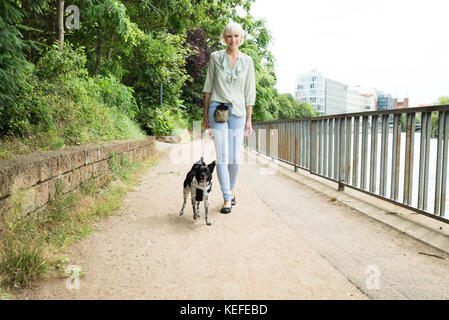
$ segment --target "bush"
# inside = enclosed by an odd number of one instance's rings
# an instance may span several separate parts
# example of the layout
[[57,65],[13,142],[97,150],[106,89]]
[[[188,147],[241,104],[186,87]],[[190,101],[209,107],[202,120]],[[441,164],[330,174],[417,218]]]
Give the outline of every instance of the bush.
[[56,43],[52,45],[38,62],[36,65],[36,75],[42,80],[50,82],[54,82],[61,78],[83,78],[87,77],[88,73],[87,69],[85,67],[87,61],[84,52],[84,47],[79,47],[74,50],[69,42],[65,42],[63,50],[59,50],[59,45]]
[[134,118],[138,110],[136,101],[133,95],[134,92],[132,88],[125,86],[118,81],[115,77],[111,75],[106,77],[100,75],[95,78],[95,81],[103,102],[110,107],[113,107],[131,119],[135,119]]
[[165,108],[156,107],[153,109],[144,109],[140,111],[139,117],[139,121],[145,131],[152,135],[159,136],[164,136],[171,135],[174,129],[174,123],[169,110]]
[[[62,50],[56,45],[49,48],[43,55],[34,68],[32,64],[28,62],[26,71],[21,76],[22,81],[21,98],[14,107],[7,109],[8,118],[5,122],[8,128],[7,135],[26,137],[36,136],[51,142],[52,146],[68,144],[79,144],[89,141],[109,139],[129,139],[142,138],[144,134],[133,120],[138,109],[134,98],[132,89],[125,86],[112,76],[93,78],[89,77],[85,66],[86,58],[82,48],[74,49],[67,42]],[[50,135],[56,138],[49,139]]]

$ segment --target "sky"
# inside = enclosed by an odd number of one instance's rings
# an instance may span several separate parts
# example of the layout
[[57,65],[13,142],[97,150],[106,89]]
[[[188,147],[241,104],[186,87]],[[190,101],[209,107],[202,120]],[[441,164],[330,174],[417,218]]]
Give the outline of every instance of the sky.
[[255,17],[265,19],[274,39],[270,48],[276,60],[277,89],[282,93],[293,93],[296,75],[310,71],[315,68],[326,77],[351,86],[359,85],[369,87],[391,94],[400,101],[408,96],[410,108],[423,104],[432,104],[441,96],[449,94],[449,0],[307,0],[256,0],[251,9],[251,14]]

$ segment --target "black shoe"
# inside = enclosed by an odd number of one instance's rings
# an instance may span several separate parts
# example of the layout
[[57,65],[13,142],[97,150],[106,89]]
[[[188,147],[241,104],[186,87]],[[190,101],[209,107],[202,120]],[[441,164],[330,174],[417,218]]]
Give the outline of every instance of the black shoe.
[[230,213],[231,211],[232,206],[230,207],[222,207],[220,211],[221,213],[226,214]]
[[233,206],[237,205],[236,204],[235,195],[233,199],[231,199],[231,205]]

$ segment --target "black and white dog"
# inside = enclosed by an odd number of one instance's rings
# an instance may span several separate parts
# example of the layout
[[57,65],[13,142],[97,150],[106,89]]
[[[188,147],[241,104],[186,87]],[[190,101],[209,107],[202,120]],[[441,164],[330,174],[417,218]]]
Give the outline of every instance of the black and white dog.
[[205,213],[205,217],[207,225],[211,225],[209,218],[208,210],[211,191],[212,189],[212,177],[213,171],[216,165],[216,160],[206,166],[202,156],[201,159],[195,163],[187,174],[184,184],[183,195],[184,193],[184,200],[182,208],[179,214],[181,217],[184,213],[184,210],[189,192],[191,195],[191,199],[193,210],[193,219],[195,220],[200,217],[199,203],[204,200]]

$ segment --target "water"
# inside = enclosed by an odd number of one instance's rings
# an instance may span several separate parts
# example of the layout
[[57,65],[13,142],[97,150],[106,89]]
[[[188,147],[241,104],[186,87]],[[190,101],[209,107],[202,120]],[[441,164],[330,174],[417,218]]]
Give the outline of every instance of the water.
[[[434,209],[436,174],[437,148],[437,139],[432,138],[429,143],[430,147],[429,161],[428,165],[429,169],[428,176],[429,176],[427,188],[427,207],[425,211],[433,213]],[[414,144],[413,165],[412,188],[412,193],[411,206],[417,208],[418,204],[418,187],[420,163],[420,157],[421,133],[415,131]],[[406,134],[404,131],[401,135],[400,158],[399,174],[398,199],[397,201],[403,203],[404,193],[405,150],[406,142]],[[388,136],[388,149],[387,147],[388,157],[387,166],[386,197],[390,199],[391,191],[391,183],[393,134],[391,131]],[[380,188],[380,174],[381,142],[382,134],[378,133],[376,184],[376,194],[379,194]],[[367,167],[366,186],[369,187],[370,183],[370,171],[369,162],[371,150],[371,137],[368,133]],[[361,162],[361,134],[359,137],[359,158]],[[359,178],[358,185],[360,186],[361,169],[359,164],[358,177]],[[352,182],[352,167],[351,169],[350,181]],[[446,200],[446,208],[449,204],[449,200]]]
[[[424,211],[434,214],[436,173],[437,149],[437,139],[431,138],[429,145],[430,149],[428,166],[429,168],[428,174],[427,195],[427,206]],[[412,194],[410,207],[418,208],[418,185],[419,179],[421,132],[415,132],[414,139],[413,169],[412,184]],[[405,150],[406,142],[406,133],[402,131],[401,136],[399,171],[398,196],[397,202],[403,203],[404,195]],[[388,146],[387,151],[388,155],[387,166],[386,189],[385,197],[390,199],[391,191],[391,182],[393,138],[393,133],[389,131],[388,138]],[[378,132],[377,151],[376,190],[375,193],[379,195],[380,187],[381,143],[382,136],[381,132]],[[371,136],[368,132],[366,180],[366,190],[369,191],[370,181],[370,164],[371,142]],[[362,137],[360,131],[359,136],[359,146],[358,150],[359,160],[357,188],[361,186],[361,173]],[[255,137],[250,141],[250,145],[255,148],[256,144]],[[352,185],[352,166],[350,169],[349,181]],[[449,196],[446,201],[446,207],[449,211]],[[290,148],[295,149],[293,138]],[[351,157],[354,150],[352,144]],[[264,146],[264,140],[260,143]],[[334,158],[332,153],[332,163]],[[447,180],[449,185],[449,177]]]

